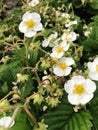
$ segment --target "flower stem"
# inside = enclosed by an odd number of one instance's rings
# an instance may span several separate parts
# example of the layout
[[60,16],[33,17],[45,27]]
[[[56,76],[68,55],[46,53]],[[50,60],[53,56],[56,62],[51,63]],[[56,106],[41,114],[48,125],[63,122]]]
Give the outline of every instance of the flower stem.
[[8,97],[13,94],[20,94],[18,92],[14,91],[10,91],[7,95],[3,97],[0,101],[1,102]]
[[39,127],[39,126],[34,116],[32,115],[27,106],[24,106],[24,109],[29,116],[37,127]]
[[12,119],[9,124],[9,125],[6,130],[10,130],[9,129],[15,118],[17,114],[20,109],[19,107],[15,109],[13,115],[12,114]]

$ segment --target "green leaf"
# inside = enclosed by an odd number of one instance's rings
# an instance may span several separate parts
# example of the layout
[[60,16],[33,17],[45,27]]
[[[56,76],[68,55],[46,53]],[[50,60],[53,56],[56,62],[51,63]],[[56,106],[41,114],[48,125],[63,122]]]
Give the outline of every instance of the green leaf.
[[92,124],[90,120],[91,120],[91,116],[89,112],[85,110],[81,110],[78,112],[77,113],[73,111],[73,109],[71,105],[67,102],[66,102],[62,104],[61,104],[56,108],[51,111],[50,111],[43,115],[44,120],[45,124],[49,125],[48,126],[48,130],[60,130],[58,129],[63,130],[91,130]]
[[33,49],[35,50],[30,51],[29,56],[30,54],[29,64],[34,67],[35,67],[36,63],[38,59],[38,57],[39,51],[37,49]]
[[25,97],[30,95],[34,89],[33,83],[30,81],[33,79],[30,78],[29,80],[22,84],[21,83],[20,89],[22,97]]
[[91,2],[90,5],[93,9],[98,9],[98,0],[94,0],[94,2]]
[[42,30],[42,33],[46,36],[50,35],[52,31],[51,29],[46,29],[48,30]]
[[68,122],[65,126],[65,129],[63,130],[74,130],[72,129],[77,130],[91,130],[92,124],[90,120],[91,120],[91,116],[89,112],[84,110],[79,111],[81,112],[75,113],[70,117],[70,118]]
[[11,69],[6,66],[1,66],[0,69],[0,81],[7,82],[10,87],[12,83],[12,82],[14,79],[13,74],[11,70]]
[[10,89],[12,85],[12,83],[14,80],[14,76],[18,73],[21,68],[21,65],[20,67],[18,62],[12,62],[12,63],[4,65],[1,65],[0,68],[0,81],[4,83],[5,81],[9,87]]
[[4,94],[4,95],[8,93],[9,91],[8,86],[6,82],[5,81],[0,90],[0,96]]
[[90,39],[88,39],[86,40],[82,42],[81,42],[83,46],[85,51],[90,52],[92,52],[94,54],[93,52],[98,53],[98,47],[97,49],[98,45],[98,41],[96,40]]
[[96,95],[96,96],[89,105],[89,108],[93,119],[93,123],[95,126],[96,130],[98,130],[98,95],[97,97],[98,93],[98,91]]
[[93,26],[92,31],[90,38],[96,41],[97,43],[98,39],[98,26]]
[[92,27],[94,25],[98,26],[98,15],[96,15],[93,17],[91,18],[95,21],[93,22],[90,23]]
[[[98,28],[95,23],[94,21],[90,26],[92,25],[92,30],[89,38],[85,40],[81,41],[81,43],[83,46],[85,51],[89,52],[93,54],[98,54]],[[96,53],[93,53],[94,52]]]
[[62,129],[68,120],[69,118],[69,114],[70,116],[72,112],[72,108],[70,106],[66,105],[60,105],[60,106],[51,112],[46,113],[43,117],[45,120],[45,124],[48,124],[49,128],[49,130],[54,130],[62,128],[60,129]]

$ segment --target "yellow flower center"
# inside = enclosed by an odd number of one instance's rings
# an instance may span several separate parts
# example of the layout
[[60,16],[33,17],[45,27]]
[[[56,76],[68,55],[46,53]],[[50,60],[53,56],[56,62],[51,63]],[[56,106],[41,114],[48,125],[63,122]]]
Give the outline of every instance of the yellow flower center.
[[58,47],[57,45],[57,50],[56,48],[57,53],[61,53],[63,51],[63,47],[59,45]]
[[34,28],[35,24],[35,22],[31,19],[25,22],[25,23],[28,29]]
[[69,37],[67,35],[65,38],[65,41],[68,41],[69,39]]
[[81,84],[77,84],[79,85],[75,85],[74,92],[76,94],[80,95],[84,93],[85,91],[85,89],[83,85]]
[[96,65],[96,70],[98,73],[98,65]]
[[65,70],[67,68],[67,64],[65,63],[60,63],[59,66],[60,69]]
[[35,1],[32,3],[35,5],[38,3]]
[[64,33],[68,35],[69,34],[69,30],[65,30],[65,32]]

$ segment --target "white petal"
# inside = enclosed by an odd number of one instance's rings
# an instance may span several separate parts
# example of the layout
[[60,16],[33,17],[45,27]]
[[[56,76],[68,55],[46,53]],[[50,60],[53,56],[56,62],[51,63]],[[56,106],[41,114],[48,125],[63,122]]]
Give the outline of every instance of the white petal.
[[26,37],[32,37],[37,34],[36,33],[35,31],[28,30],[25,34]]
[[54,52],[50,54],[51,57],[60,58],[64,55],[64,52],[58,53],[54,51]]
[[69,82],[68,80],[66,84],[65,82],[64,88],[67,93],[72,93],[74,88],[75,82],[73,80],[69,80]]
[[40,23],[36,24],[38,25],[34,25],[36,26],[32,29],[35,31],[41,31],[43,29],[43,25]]
[[55,33],[50,35],[49,38],[50,40],[56,38],[57,38],[58,34],[56,31]]
[[98,58],[97,56],[94,60],[94,62],[98,64]]
[[71,22],[73,23],[71,24],[77,24],[78,23],[77,20],[75,20]]
[[29,5],[33,7],[37,5],[39,2],[39,0],[33,0],[29,2]]
[[35,12],[34,12],[30,14],[32,15],[31,16],[32,20],[37,21],[35,22],[40,22],[41,20],[41,18],[39,14]]
[[89,77],[93,80],[94,80],[98,81],[98,73],[96,72],[89,72]]
[[50,39],[45,39],[42,43],[42,47],[47,47],[48,46],[50,41],[48,40]]
[[[8,127],[12,119],[11,117],[7,116],[6,116],[0,119],[0,126],[4,126],[6,129]],[[16,123],[14,121],[13,121],[10,127],[11,127]]]
[[89,71],[90,69],[90,72],[95,72],[96,70],[95,64],[92,62],[88,62],[87,66],[88,64],[88,67]]
[[75,32],[71,32],[68,36],[69,37],[69,41],[71,41],[71,42],[76,40],[77,36]]
[[71,26],[71,24],[70,23],[66,23],[65,26],[67,28]]
[[27,31],[27,27],[26,27],[24,22],[22,21],[19,25],[19,31],[23,33],[25,33]]
[[31,19],[31,13],[29,11],[24,14],[23,15],[22,20],[24,21],[28,21],[26,20]]
[[64,51],[67,51],[69,48],[69,44],[65,41],[64,41],[59,45],[62,45],[64,47]]
[[57,66],[53,68],[53,71],[55,75],[60,76],[64,76],[64,71],[59,69],[59,67]]
[[83,84],[85,82],[85,78],[83,76],[79,75],[77,76],[72,77],[72,80],[74,80],[75,84]]
[[65,76],[69,75],[72,69],[71,67],[67,67],[65,71],[64,69],[64,76]]
[[64,63],[65,61],[68,66],[69,66],[73,64],[74,64],[74,60],[70,57],[63,57],[59,60],[62,62],[63,61]]
[[81,94],[79,101],[80,99],[80,103],[84,105],[85,104],[89,102],[93,97],[94,96],[91,92],[91,94],[86,93],[82,95]]
[[69,35],[64,33],[61,38],[63,40],[65,40],[66,36],[67,38],[68,36]]
[[86,79],[84,84],[83,84],[85,87],[87,93],[92,93],[96,90],[96,86],[95,82],[91,81],[93,80],[87,79]]
[[54,47],[59,44],[58,43],[57,41],[52,42],[50,41],[49,47]]
[[68,97],[68,101],[73,105],[79,105],[80,103],[79,99],[79,95],[71,94],[69,94]]
[[67,65],[71,65],[74,64],[74,60],[70,57],[68,58],[66,58],[65,63],[66,61]]

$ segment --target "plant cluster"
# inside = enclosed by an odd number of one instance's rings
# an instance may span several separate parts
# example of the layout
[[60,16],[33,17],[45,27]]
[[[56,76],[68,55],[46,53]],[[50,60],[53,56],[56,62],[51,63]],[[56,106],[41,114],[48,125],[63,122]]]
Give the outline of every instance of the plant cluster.
[[98,0],[30,0],[6,0],[0,0],[0,130],[60,130],[98,130],[98,123],[97,119],[98,115],[98,47]]

